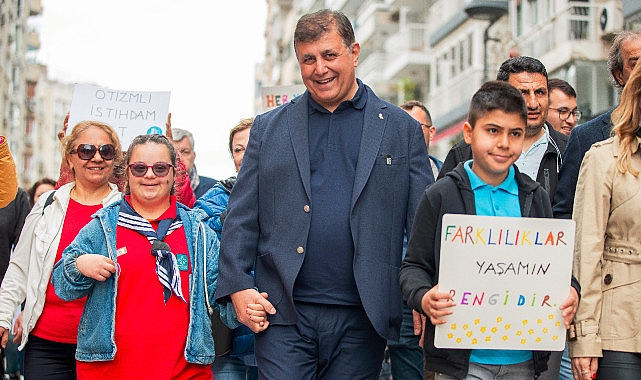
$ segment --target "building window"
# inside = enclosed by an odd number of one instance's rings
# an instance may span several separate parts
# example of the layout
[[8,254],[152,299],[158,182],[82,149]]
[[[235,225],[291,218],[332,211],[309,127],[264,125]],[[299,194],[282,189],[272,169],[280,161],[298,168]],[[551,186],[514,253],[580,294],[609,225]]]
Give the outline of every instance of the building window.
[[590,8],[586,6],[572,6],[570,9],[570,31],[569,40],[585,40],[589,39],[589,26]]

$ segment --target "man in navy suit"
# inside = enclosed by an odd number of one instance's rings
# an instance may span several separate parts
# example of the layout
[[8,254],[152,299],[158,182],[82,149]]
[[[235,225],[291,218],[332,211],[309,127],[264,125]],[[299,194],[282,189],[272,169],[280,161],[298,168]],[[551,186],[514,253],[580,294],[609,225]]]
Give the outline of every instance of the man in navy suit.
[[261,304],[269,314],[268,327],[256,335],[255,350],[260,377],[266,379],[377,379],[387,339],[398,339],[402,301],[398,279],[405,229],[409,230],[420,195],[433,180],[420,124],[399,108],[376,97],[372,90],[354,77],[360,50],[349,20],[340,12],[323,10],[300,17],[294,35],[294,46],[306,92],[285,105],[255,118],[241,169],[229,200],[228,213],[223,230],[216,298],[221,302],[232,301],[239,320],[258,332],[246,305]]
[[[611,122],[612,109],[600,116],[573,129],[568,140],[559,174],[557,189],[554,195],[553,210],[555,217],[560,218],[571,219],[572,215],[575,192],[581,163],[585,154],[595,142],[604,140],[610,137],[612,127]],[[612,82],[618,89],[620,94],[637,62],[641,57],[641,31],[623,31],[615,38],[609,51],[608,64]]]

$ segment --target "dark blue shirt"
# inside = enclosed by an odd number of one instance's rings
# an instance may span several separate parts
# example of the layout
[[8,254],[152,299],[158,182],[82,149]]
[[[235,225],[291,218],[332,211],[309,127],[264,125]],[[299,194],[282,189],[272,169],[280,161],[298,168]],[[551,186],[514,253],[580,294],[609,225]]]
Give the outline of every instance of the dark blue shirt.
[[310,166],[311,174],[311,224],[307,244],[305,258],[294,287],[294,300],[328,304],[349,305],[360,305],[361,301],[356,286],[353,269],[354,243],[350,226],[350,217],[352,192],[359,151],[364,120],[364,109],[367,99],[367,94],[360,79],[358,83],[359,88],[352,100],[344,101],[331,113],[310,98],[308,110]]

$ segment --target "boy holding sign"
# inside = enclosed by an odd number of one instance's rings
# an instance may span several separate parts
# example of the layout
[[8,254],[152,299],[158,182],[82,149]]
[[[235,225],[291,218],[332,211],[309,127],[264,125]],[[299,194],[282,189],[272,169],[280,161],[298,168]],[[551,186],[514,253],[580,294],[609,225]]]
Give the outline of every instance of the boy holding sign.
[[[435,326],[445,324],[448,316],[453,314],[456,304],[447,290],[439,291],[438,284],[442,220],[444,214],[461,214],[491,216],[540,218],[553,218],[548,195],[540,185],[525,175],[521,175],[514,163],[521,156],[527,118],[527,108],[523,97],[517,89],[505,82],[492,81],[484,84],[471,100],[467,122],[463,125],[465,142],[471,145],[474,159],[460,164],[452,171],[425,191],[417,209],[406,255],[400,273],[401,288],[411,307],[427,316],[429,320],[425,327],[424,344],[427,370],[437,372],[436,379],[463,379],[467,377],[491,380],[500,375],[504,379],[521,379],[538,377],[546,368],[550,353],[545,351],[489,349],[439,349],[434,346]],[[567,329],[573,317],[578,303],[578,283],[573,279],[570,295],[561,306],[563,321]]]

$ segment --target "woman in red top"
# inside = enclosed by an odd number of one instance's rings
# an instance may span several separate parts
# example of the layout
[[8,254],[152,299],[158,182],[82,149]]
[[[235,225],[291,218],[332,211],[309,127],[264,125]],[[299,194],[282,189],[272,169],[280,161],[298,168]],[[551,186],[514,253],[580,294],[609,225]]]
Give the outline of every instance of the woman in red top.
[[[79,379],[103,379],[106,375],[119,379],[212,379],[211,364],[214,354],[206,302],[207,294],[213,304],[213,289],[204,290],[214,286],[217,273],[218,245],[215,233],[202,224],[200,214],[176,202],[174,191],[176,153],[170,141],[162,135],[141,135],[133,140],[127,152],[127,169],[128,193],[122,201],[98,212],[95,218],[63,254],[63,259],[54,270],[54,282],[57,292],[67,300],[87,294],[89,298],[82,318],[77,351]],[[258,305],[247,313],[266,329],[265,313]]]
[[90,220],[93,213],[104,206],[119,200],[121,196],[116,186],[108,182],[115,168],[122,159],[122,149],[116,133],[109,125],[100,122],[88,121],[79,123],[63,141],[64,159],[70,168],[74,181],[61,187],[53,193],[45,193],[38,201],[26,219],[20,239],[14,251],[0,290],[0,330],[2,346],[6,345],[14,309],[24,301],[23,331],[15,335],[25,350],[24,367],[25,379],[76,379],[75,353],[78,325],[84,304],[84,299],[66,303],[56,296],[50,281],[51,272],[55,261],[59,260],[63,251]]

